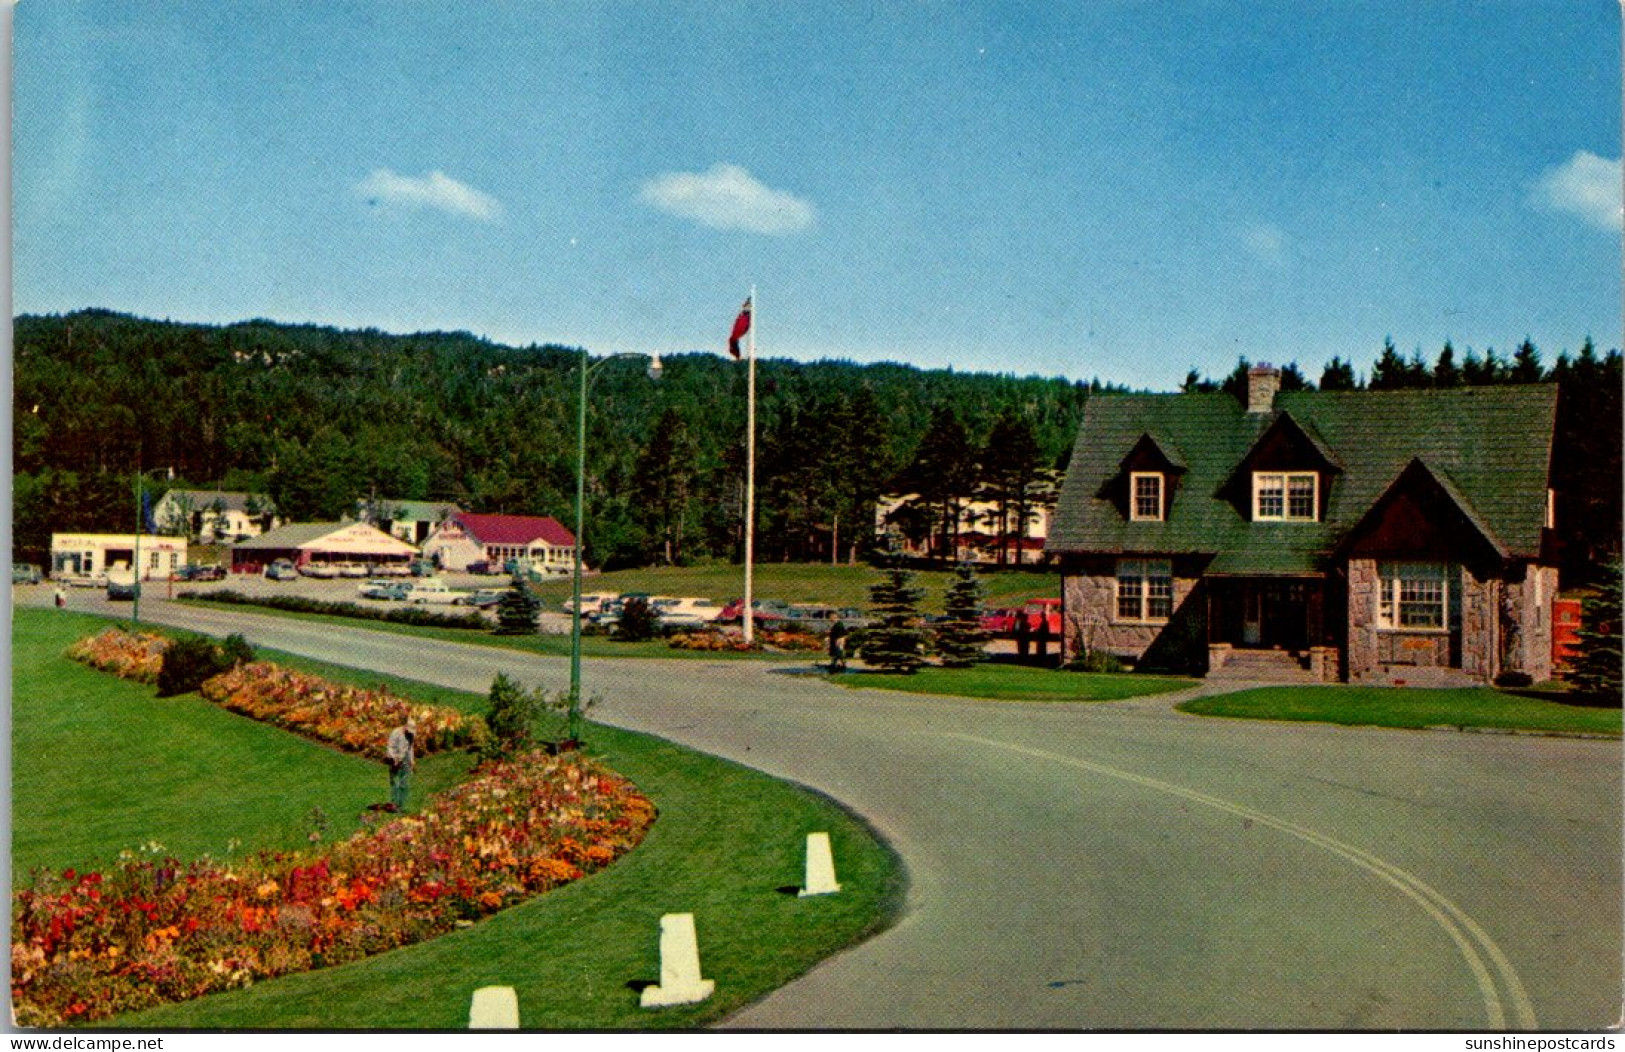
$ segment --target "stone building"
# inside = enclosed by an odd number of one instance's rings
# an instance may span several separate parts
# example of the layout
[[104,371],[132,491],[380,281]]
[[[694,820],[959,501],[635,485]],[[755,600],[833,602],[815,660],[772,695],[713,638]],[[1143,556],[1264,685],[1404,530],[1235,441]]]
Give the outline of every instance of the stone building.
[[1524,673],[1536,681],[1551,677],[1552,602],[1557,592],[1549,477],[1556,409],[1555,385],[1355,392],[1281,392],[1279,371],[1263,365],[1250,370],[1246,404],[1227,394],[1101,395],[1089,400],[1046,545],[1062,572],[1067,649],[1107,651],[1147,667],[1204,674],[1245,667],[1247,674],[1389,684],[1491,682],[1504,673]]

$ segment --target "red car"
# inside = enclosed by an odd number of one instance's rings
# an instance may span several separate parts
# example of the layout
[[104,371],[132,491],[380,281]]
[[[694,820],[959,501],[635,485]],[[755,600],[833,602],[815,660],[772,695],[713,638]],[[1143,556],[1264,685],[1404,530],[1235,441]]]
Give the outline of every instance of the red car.
[[1027,600],[1020,608],[998,608],[985,611],[981,620],[983,630],[996,637],[1013,637],[1016,633],[1017,617],[1024,617],[1029,631],[1036,634],[1041,624],[1047,623],[1051,636],[1059,638],[1061,630],[1061,600],[1057,598],[1039,598]]

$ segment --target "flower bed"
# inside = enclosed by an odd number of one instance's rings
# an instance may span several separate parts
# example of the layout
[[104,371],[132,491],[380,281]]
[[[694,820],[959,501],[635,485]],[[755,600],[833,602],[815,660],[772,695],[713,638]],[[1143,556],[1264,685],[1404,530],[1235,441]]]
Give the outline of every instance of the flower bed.
[[170,640],[162,635],[147,633],[131,633],[111,626],[97,635],[80,640],[68,649],[67,654],[69,658],[125,679],[148,684],[156,683],[164,652]]
[[746,644],[741,637],[715,630],[706,630],[675,634],[668,639],[668,646],[677,649],[733,653],[756,652],[766,649],[796,652],[821,651],[825,646],[824,641],[812,634],[798,631],[759,629],[752,644]]
[[369,827],[326,850],[289,855],[260,855],[236,867],[206,858],[183,865],[153,844],[104,873],[40,873],[12,899],[12,993],[16,1023],[32,1028],[71,1025],[250,984],[261,979],[338,964],[433,937],[601,868],[638,844],[655,815],[655,807],[626,780],[577,757],[553,758],[537,752],[506,762],[485,764],[465,784],[433,798],[422,813]]
[[473,743],[484,732],[484,720],[449,708],[417,704],[380,688],[368,689],[341,685],[264,661],[242,665],[205,682],[200,689],[202,697],[227,709],[347,750],[383,759],[389,733],[411,716],[417,723],[415,747],[419,753],[430,753]]

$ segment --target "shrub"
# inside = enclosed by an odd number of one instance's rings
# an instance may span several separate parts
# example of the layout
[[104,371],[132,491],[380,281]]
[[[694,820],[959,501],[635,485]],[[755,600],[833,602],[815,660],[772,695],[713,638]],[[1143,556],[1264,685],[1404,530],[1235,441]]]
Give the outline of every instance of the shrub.
[[530,748],[533,743],[535,720],[549,706],[546,691],[540,688],[528,690],[504,674],[499,672],[493,681],[488,695],[489,709],[486,720],[490,735],[482,751],[488,757],[503,757]]
[[1576,689],[1593,696],[1611,698],[1617,703],[1622,690],[1621,565],[1616,561],[1609,565],[1595,594],[1582,601],[1582,624],[1575,656],[1570,660],[1567,673]]
[[647,600],[635,597],[625,601],[614,635],[618,639],[629,642],[647,641],[655,636],[659,629],[659,620]]
[[172,641],[164,651],[157,679],[157,697],[168,697],[198,691],[204,682],[232,668],[234,663],[215,642],[199,636],[185,636]]
[[509,588],[502,596],[497,607],[497,622],[496,635],[526,635],[536,633],[541,603],[531,591],[527,582],[521,574],[515,573]]
[[256,651],[241,633],[232,633],[226,637],[221,646],[221,650],[229,662],[228,667],[234,667],[256,661]]
[[1095,650],[1081,653],[1075,656],[1063,666],[1064,670],[1074,672],[1115,674],[1125,672],[1125,666],[1117,656],[1108,652]]
[[298,613],[308,613],[431,627],[486,630],[490,625],[478,612],[446,613],[411,607],[388,609],[375,609],[362,607],[354,603],[317,600],[294,596],[274,596],[254,597],[230,590],[217,590],[203,593],[181,592],[177,598],[184,600],[204,600],[226,604],[256,606]]

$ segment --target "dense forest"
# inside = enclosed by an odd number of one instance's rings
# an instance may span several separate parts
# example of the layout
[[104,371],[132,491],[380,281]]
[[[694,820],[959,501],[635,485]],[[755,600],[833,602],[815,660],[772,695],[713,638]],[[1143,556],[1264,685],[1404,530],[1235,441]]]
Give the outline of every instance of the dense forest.
[[[364,497],[452,500],[473,511],[553,515],[568,523],[573,509],[578,349],[553,346],[506,347],[465,333],[390,334],[255,320],[226,326],[183,324],[92,310],[61,316],[21,316],[14,321],[14,557],[42,563],[52,532],[132,529],[136,474],[147,474],[155,497],[169,485],[263,491],[293,520],[337,519]],[[1064,466],[1086,399],[1115,392],[1097,383],[838,361],[803,362],[758,361],[758,558],[823,559],[864,554],[877,496],[890,490],[921,493],[914,528],[928,532],[949,521],[955,502],[975,493],[1024,512],[1048,472]],[[593,373],[588,440],[588,561],[612,566],[739,557],[744,468],[745,368],[722,354],[669,355],[657,381],[639,359],[607,361]],[[1384,346],[1365,377],[1337,358],[1312,382],[1293,363],[1285,366],[1284,386],[1344,389],[1556,381],[1561,387],[1556,481],[1569,582],[1576,583],[1620,542],[1621,359],[1617,349],[1600,355],[1588,338],[1576,354],[1560,353],[1549,367],[1527,340],[1509,359],[1445,346],[1433,362]],[[1247,362],[1221,381],[1190,373],[1184,390],[1241,389]]]

